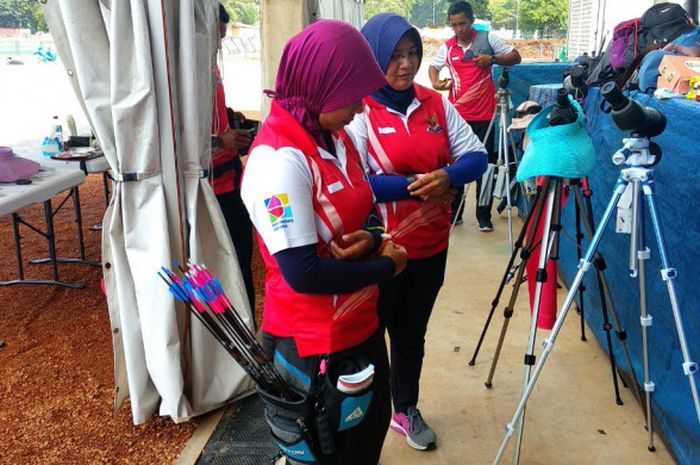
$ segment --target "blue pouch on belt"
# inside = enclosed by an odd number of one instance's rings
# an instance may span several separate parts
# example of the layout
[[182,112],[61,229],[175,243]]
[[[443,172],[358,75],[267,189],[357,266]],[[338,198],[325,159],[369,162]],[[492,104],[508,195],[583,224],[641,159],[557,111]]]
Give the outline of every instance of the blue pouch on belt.
[[552,176],[573,179],[585,177],[595,166],[596,154],[591,139],[585,129],[583,110],[576,101],[571,101],[578,114],[578,119],[574,123],[550,127],[548,117],[554,106],[547,107],[536,116],[527,127],[526,132],[529,138],[529,142],[518,168],[515,179],[520,182],[540,176]]

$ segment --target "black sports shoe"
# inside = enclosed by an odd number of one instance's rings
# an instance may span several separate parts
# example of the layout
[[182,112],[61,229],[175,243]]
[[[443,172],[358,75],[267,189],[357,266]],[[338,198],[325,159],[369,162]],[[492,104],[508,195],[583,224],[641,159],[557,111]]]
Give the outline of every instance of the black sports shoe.
[[489,220],[479,220],[479,231],[486,232],[490,232],[494,230],[493,225],[491,221]]

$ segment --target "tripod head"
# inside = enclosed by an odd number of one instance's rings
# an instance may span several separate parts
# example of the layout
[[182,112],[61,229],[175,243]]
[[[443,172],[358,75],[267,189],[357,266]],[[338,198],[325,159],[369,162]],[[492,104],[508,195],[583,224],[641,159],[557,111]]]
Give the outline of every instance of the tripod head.
[[609,102],[612,108],[612,116],[615,123],[620,130],[632,132],[633,137],[641,137],[650,138],[659,135],[664,131],[667,121],[665,116],[657,110],[643,105],[625,96],[615,82],[610,81],[601,87],[601,93],[605,99]]

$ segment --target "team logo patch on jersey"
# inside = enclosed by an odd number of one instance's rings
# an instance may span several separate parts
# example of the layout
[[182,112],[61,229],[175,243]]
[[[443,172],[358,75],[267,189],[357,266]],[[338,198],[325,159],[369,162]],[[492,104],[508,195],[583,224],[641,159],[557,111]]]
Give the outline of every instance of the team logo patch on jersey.
[[286,194],[277,194],[272,196],[264,201],[269,217],[271,223],[274,231],[284,228],[289,224],[294,222],[292,210],[289,204],[288,195]]
[[427,118],[427,125],[428,123],[427,131],[433,133],[440,133],[442,132],[442,128],[440,125],[436,116],[431,116]]

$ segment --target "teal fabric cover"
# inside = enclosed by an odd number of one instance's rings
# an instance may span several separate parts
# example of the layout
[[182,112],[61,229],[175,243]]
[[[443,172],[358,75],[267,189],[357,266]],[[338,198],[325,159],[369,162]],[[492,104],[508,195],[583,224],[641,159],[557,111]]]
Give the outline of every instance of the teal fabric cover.
[[596,156],[592,141],[585,129],[584,115],[582,109],[578,103],[569,97],[578,114],[578,118],[576,122],[570,124],[550,127],[548,117],[554,106],[547,107],[536,116],[527,127],[526,132],[530,140],[516,174],[516,179],[520,182],[540,176],[552,176],[571,179],[584,177],[594,168]]

